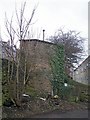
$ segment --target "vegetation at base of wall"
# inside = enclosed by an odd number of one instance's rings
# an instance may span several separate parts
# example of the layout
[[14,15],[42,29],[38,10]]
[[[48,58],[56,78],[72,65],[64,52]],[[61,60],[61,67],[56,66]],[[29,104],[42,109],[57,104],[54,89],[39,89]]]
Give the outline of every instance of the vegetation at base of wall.
[[8,60],[4,59],[2,59],[2,105],[9,97],[8,84]]
[[0,106],[2,106],[2,99],[0,99]]
[[[56,47],[57,53],[57,54],[52,57],[54,57],[54,58],[51,62],[52,67],[51,65],[53,75],[52,84],[55,91],[54,91],[55,93],[53,94],[58,94],[61,98],[72,102],[77,102],[81,101],[82,102],[86,102],[88,98],[87,91],[88,93],[88,86],[74,81],[66,75],[65,74],[63,70],[64,70],[64,60],[63,56],[64,58],[63,53],[61,52],[65,52],[63,50],[63,45],[62,47],[58,46],[60,47]],[[5,102],[6,100],[10,98],[9,92],[8,91],[8,87],[7,80],[8,76],[6,75],[8,75],[7,71],[8,67],[7,69],[8,62],[7,60],[3,60],[2,75],[2,85],[3,93],[2,98],[3,96],[3,101],[0,100],[2,102],[0,102],[1,104]],[[25,93],[31,95],[33,99],[34,98],[37,96],[47,97],[46,96],[46,94],[42,94],[42,95],[38,93],[35,89],[36,88],[33,88],[27,85]],[[66,87],[64,86],[64,82],[67,82],[68,86]],[[63,54],[59,54],[58,53],[58,50],[60,49],[59,53],[61,53]],[[60,58],[63,58],[61,59],[60,60],[61,60],[59,63],[59,59]],[[56,56],[56,55],[58,54],[59,56],[60,57]],[[78,96],[78,101],[77,99]]]
[[[52,81],[51,80],[52,84],[54,93],[54,95],[56,94],[60,96],[62,100],[63,99],[67,99],[66,100],[75,102],[82,101],[82,102],[86,101],[87,103],[88,99],[89,94],[88,96],[87,94],[88,90],[88,86],[77,82],[72,80],[69,76],[65,74],[64,67],[64,47],[61,45],[57,45],[55,48],[55,53],[51,58],[51,59],[50,63],[53,76]],[[67,86],[64,86],[64,83],[67,83]]]
[[35,98],[38,94],[36,90],[34,90],[36,89],[30,86],[27,86],[25,90],[25,93],[31,96],[33,97],[31,98]]
[[[10,81],[11,70],[12,66],[11,67],[12,63],[11,62],[5,59],[2,59],[2,104],[7,100],[11,98],[10,96],[12,96],[9,94],[14,94],[15,93],[13,89],[14,89],[15,85],[14,86],[15,78],[15,71],[16,73],[15,65],[13,69],[15,69],[13,71],[12,80]],[[8,74],[8,71],[8,64],[10,64],[10,70]]]
[[34,98],[41,97],[46,98],[48,94],[47,92],[41,92],[37,90],[33,87],[29,85],[27,85],[25,89],[25,93],[31,96],[31,98],[36,99]]
[[83,102],[87,102],[88,100],[88,94],[84,92],[82,92],[79,97],[79,101]]
[[88,102],[89,100],[89,95],[90,97],[88,89],[88,85],[83,84],[75,81],[69,78],[68,84],[69,83],[72,87],[72,89],[71,94],[68,100],[72,102]]

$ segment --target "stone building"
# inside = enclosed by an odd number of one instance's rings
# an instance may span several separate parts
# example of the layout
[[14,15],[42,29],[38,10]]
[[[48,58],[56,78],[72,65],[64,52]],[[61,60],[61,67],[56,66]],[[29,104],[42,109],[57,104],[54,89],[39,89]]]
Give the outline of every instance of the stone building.
[[30,81],[29,79],[30,86],[34,88],[34,90],[38,91],[40,93],[51,93],[52,89],[52,86],[50,81],[52,78],[50,63],[50,58],[53,53],[54,55],[54,46],[55,44],[48,42],[40,40],[34,39],[30,40],[24,40],[20,41],[20,46],[21,52],[22,50],[25,54],[24,58],[27,60],[27,70],[30,71],[30,78],[29,76]]
[[81,83],[86,84],[90,84],[90,55],[79,65],[81,66],[77,66],[79,67],[75,69],[73,73],[73,80],[74,80]]
[[[89,58],[88,63],[88,81],[89,79],[88,83],[90,84],[90,34],[88,34],[88,54]],[[90,10],[90,0],[88,3],[88,14],[89,12]],[[88,21],[90,21],[90,15],[89,13],[88,15]],[[90,23],[88,26],[88,33],[90,30]]]
[[[15,60],[16,53],[16,49],[15,51],[14,47],[11,47],[9,41],[8,42],[2,41],[0,41],[0,58],[10,60],[10,61],[14,58]],[[13,56],[12,54],[13,51]]]

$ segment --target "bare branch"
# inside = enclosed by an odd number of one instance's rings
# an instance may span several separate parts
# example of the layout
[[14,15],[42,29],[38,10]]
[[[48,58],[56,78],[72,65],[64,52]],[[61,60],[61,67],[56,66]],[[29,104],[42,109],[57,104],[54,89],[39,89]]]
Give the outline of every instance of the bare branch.
[[31,16],[25,28],[24,38],[25,38],[30,24],[34,15],[36,8],[34,8],[32,12]]
[[[11,44],[10,48],[10,52],[6,47],[5,50],[6,48],[6,52],[10,58],[12,62],[10,62],[12,63],[8,62],[8,74],[10,74],[10,78],[7,78],[11,80],[9,81],[8,79],[8,82],[11,82],[13,78],[14,66],[15,64],[16,68],[15,67],[16,71],[16,74],[15,72],[16,76],[15,78],[16,80],[15,82],[16,86],[16,95],[15,99],[18,99],[15,101],[19,101],[17,100],[21,101],[21,97],[20,97],[23,91],[19,91],[19,89],[22,89],[28,80],[30,75],[31,67],[27,72],[27,61],[28,53],[25,54],[25,52],[23,55],[23,49],[21,48],[17,50],[15,47],[16,52],[16,56],[14,56],[14,50],[13,52],[14,48],[15,38],[16,37],[19,39],[15,42],[17,43],[20,40],[25,39],[28,32],[29,26],[30,26],[36,10],[36,7],[33,9],[31,15],[27,21],[25,17],[24,17],[26,5],[26,3],[25,1],[23,5],[22,3],[20,10],[20,11],[19,15],[16,8],[15,8],[17,23],[18,23],[16,27],[13,26],[13,15],[11,18],[10,23],[6,15],[5,13],[5,23],[6,29],[10,39]],[[22,72],[23,75],[22,77],[24,78],[21,78],[20,77]],[[10,85],[12,83],[8,84]],[[21,86],[21,88],[18,87]],[[11,64],[11,69],[10,67]],[[23,79],[23,81],[21,80]],[[24,55],[24,58],[23,56]]]

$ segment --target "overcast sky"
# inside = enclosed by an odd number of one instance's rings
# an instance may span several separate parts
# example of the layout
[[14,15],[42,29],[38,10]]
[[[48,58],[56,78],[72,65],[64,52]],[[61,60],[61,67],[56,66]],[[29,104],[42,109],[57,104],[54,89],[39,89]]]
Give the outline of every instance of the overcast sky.
[[[43,38],[42,31],[44,28],[45,30],[45,38],[47,38],[52,35],[58,30],[56,29],[63,28],[64,26],[65,30],[76,30],[77,32],[81,32],[81,36],[87,38],[88,38],[88,0],[26,0],[27,4],[26,5],[25,17],[28,18],[31,14],[32,9],[33,11],[34,6],[38,4],[38,6],[32,22],[31,29],[32,34],[34,35],[33,38],[37,38],[41,39]],[[10,19],[12,15],[15,16],[15,5],[19,13],[21,3],[25,2],[25,0],[0,0],[0,33],[2,37],[6,42],[8,39],[5,28],[5,11],[9,20],[11,20]],[[86,43],[85,46],[85,50],[89,49],[88,48]],[[18,26],[15,24],[14,24],[14,25]],[[15,23],[15,18],[14,21]]]
[[[63,28],[64,26],[64,30],[76,30],[77,32],[81,32],[81,36],[87,38],[88,38],[88,0],[26,0],[27,4],[26,5],[25,17],[27,18],[31,15],[31,11],[32,11],[35,5],[39,5],[38,6],[35,13],[32,23],[35,23],[31,25],[31,31],[33,35],[33,38],[37,38],[42,39],[42,30],[45,29],[45,38],[47,38],[52,35],[58,30],[56,29]],[[6,37],[7,33],[5,29],[5,11],[9,20],[13,14],[14,17],[15,15],[15,5],[19,13],[20,8],[21,4],[22,3],[26,1],[24,0],[1,0],[0,3],[0,33],[3,39],[6,41],[9,39]],[[86,47],[85,49],[87,49],[87,44]],[[15,22],[15,19],[14,20]]]
[[[32,28],[32,30],[36,36],[34,37],[38,37],[38,34],[41,33],[41,36],[40,36],[42,39],[42,29],[45,29],[46,38],[47,37],[54,34],[55,31],[61,27],[65,27],[65,29],[75,30],[82,33],[81,34],[82,36],[87,38],[88,31],[88,0],[26,0],[27,1],[26,16],[26,17],[30,15],[31,13],[32,8],[33,10],[34,5],[38,4],[38,5],[33,21],[34,22],[36,23],[31,26]],[[5,15],[5,11],[7,14],[8,18],[11,18],[12,14],[15,15],[14,13],[15,7],[16,6],[18,10],[22,1],[23,3],[25,0],[1,0],[0,3],[0,23],[1,35],[5,35],[3,34],[5,31],[4,27]]]

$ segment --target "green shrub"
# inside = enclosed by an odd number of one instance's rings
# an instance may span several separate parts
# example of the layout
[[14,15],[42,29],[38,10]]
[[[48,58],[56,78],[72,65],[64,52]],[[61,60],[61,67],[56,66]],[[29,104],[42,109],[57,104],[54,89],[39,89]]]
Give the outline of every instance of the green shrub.
[[88,100],[88,94],[84,93],[81,93],[79,97],[79,100],[82,102],[87,102]]

